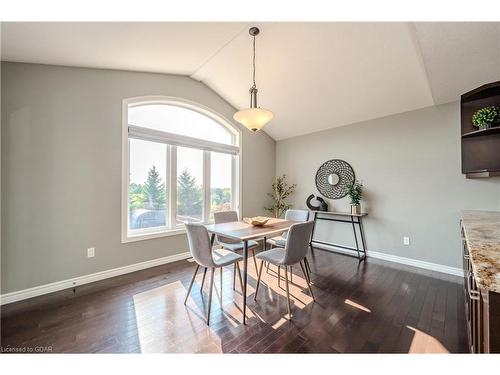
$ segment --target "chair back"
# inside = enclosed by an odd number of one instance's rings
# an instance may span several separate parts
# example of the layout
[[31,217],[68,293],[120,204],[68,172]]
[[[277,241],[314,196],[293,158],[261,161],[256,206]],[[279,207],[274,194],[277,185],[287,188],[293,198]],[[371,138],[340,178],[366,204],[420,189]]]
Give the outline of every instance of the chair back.
[[285,216],[285,220],[296,221],[304,222],[309,220],[309,212],[306,210],[292,209],[290,209],[286,211]]
[[207,229],[203,225],[199,224],[189,223],[185,224],[188,240],[190,252],[195,261],[200,265],[204,267],[209,267],[211,268],[215,266],[214,261],[212,255],[212,248],[211,243]]
[[[302,222],[308,221],[309,217],[309,212],[306,210],[292,209],[288,209],[285,213],[285,220],[295,221]],[[286,239],[288,235],[288,232],[283,232],[282,237]]]
[[291,226],[288,232],[288,237],[285,246],[285,254],[283,262],[284,265],[292,265],[297,263],[304,259],[307,253],[309,246],[313,228],[315,222],[311,221],[306,221],[306,222],[294,224]]
[[[235,211],[221,211],[219,212],[214,212],[214,220],[215,224],[223,223],[232,222],[238,221],[238,213]],[[225,243],[229,244],[242,242],[240,241],[229,238],[221,236],[217,236],[217,241],[220,243]]]

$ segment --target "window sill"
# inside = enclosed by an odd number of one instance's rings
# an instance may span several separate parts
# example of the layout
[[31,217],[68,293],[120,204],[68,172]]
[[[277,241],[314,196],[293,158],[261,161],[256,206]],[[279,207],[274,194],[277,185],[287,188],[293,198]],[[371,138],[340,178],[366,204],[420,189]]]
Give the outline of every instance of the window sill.
[[164,237],[168,237],[173,236],[185,234],[186,232],[185,228],[175,228],[177,229],[166,230],[155,232],[146,233],[142,234],[130,235],[122,237],[122,243],[127,243],[140,241],[158,238]]

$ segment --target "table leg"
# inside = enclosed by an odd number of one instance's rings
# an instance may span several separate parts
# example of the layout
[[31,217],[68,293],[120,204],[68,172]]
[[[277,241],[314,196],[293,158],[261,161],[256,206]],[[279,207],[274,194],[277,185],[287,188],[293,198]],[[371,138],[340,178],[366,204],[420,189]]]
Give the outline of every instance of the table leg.
[[213,232],[211,235],[211,246],[213,246],[215,238],[215,234]]
[[243,308],[243,324],[246,324],[246,311],[247,289],[247,281],[248,259],[248,241],[244,240],[243,257]]
[[[266,251],[267,245],[267,237],[264,237],[263,242],[264,240],[263,245],[263,251]],[[267,264],[266,273],[269,274],[269,261]]]
[[351,219],[353,231],[354,236],[356,245],[356,249],[358,254],[358,258],[361,262],[362,259],[361,258],[358,241],[357,234],[355,228],[355,224],[353,215],[352,217],[351,215]]

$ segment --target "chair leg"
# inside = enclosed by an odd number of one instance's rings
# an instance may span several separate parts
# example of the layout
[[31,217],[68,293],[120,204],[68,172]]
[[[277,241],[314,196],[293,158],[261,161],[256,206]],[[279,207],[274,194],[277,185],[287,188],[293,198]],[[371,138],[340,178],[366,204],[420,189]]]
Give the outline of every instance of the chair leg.
[[312,245],[310,245],[311,254],[314,254],[314,250]]
[[308,275],[312,272],[310,266],[309,262],[308,261],[307,257],[305,258],[304,259],[304,264],[306,268],[306,270],[308,273]]
[[184,301],[184,305],[186,305],[187,301],[188,298],[190,293],[196,276],[200,266],[197,263],[197,266],[195,270],[191,281],[188,289],[187,294]]
[[270,264],[271,263],[267,262],[267,268],[266,273],[269,274],[269,270]]
[[304,266],[303,267],[302,262],[299,262],[300,266],[306,280],[307,286],[309,290],[311,296],[313,300],[314,302],[315,300],[315,298],[310,284],[310,280],[307,274],[306,273]]
[[305,275],[306,280],[308,284],[311,284],[310,277],[310,275],[307,268],[306,262],[305,258],[303,261],[299,262],[299,263],[302,268],[302,266],[304,267]]
[[238,262],[235,262],[238,273],[241,289],[242,294],[244,289],[243,287],[243,283],[240,269],[239,264]]
[[305,259],[304,258],[304,262],[303,264],[306,274],[308,281],[309,283],[310,277],[310,276],[307,264],[306,263]]
[[212,267],[211,269],[210,286],[209,297],[208,304],[207,321],[207,325],[211,324],[210,323],[211,304],[212,300],[212,295],[214,283],[214,278],[215,268]]
[[252,251],[254,264],[255,265],[256,275],[258,272],[258,268],[256,259],[255,254],[255,250],[253,247]]
[[280,287],[281,276],[280,273],[281,268],[278,264],[277,268],[278,266],[278,287]]
[[294,284],[293,283],[293,275],[292,266],[288,266],[290,267],[290,283]]
[[260,283],[261,277],[264,261],[261,261],[260,270],[259,268],[257,283],[254,297],[254,301],[256,301],[257,297],[257,295]]
[[223,267],[220,267],[220,293],[221,309],[222,307],[222,297],[223,281]]
[[303,264],[307,277],[309,284],[310,282],[310,271],[308,267],[307,257],[303,259]]
[[290,321],[292,316],[291,313],[290,297],[289,292],[289,282],[288,277],[287,266],[283,266],[285,267],[286,290],[287,298],[288,314],[288,318]]
[[207,267],[205,267],[204,270],[202,281],[200,288],[200,293],[203,289],[204,283],[207,271]]
[[235,290],[236,276],[236,264],[237,262],[234,263],[233,276],[233,290]]

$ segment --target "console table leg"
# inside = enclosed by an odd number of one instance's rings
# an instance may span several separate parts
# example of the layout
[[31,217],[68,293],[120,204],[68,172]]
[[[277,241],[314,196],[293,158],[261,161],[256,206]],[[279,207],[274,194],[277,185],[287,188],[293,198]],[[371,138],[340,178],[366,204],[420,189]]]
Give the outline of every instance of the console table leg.
[[313,248],[312,244],[314,236],[315,229],[317,220],[317,214],[315,211],[313,214],[313,227],[311,236],[309,245],[310,247],[311,252],[313,255]]
[[361,217],[358,217],[358,220],[360,232],[363,249],[364,255],[365,258],[366,256],[366,245],[364,236],[364,232],[362,224],[362,220]]
[[356,248],[358,254],[358,258],[360,261],[362,260],[359,247],[357,235],[355,227],[354,217],[352,216],[351,215],[351,220],[354,237],[355,238]]

